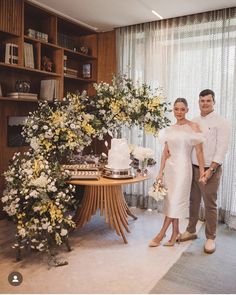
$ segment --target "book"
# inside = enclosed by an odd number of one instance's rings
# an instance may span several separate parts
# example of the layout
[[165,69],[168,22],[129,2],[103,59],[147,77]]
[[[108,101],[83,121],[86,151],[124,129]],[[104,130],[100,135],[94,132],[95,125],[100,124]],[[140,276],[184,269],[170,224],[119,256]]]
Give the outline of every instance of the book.
[[12,50],[11,43],[6,43],[5,46],[5,63],[10,64],[11,64],[11,60]]
[[63,65],[64,73],[66,73],[67,69],[67,57],[65,54],[63,57]]
[[29,43],[25,42],[24,43],[24,63],[25,67],[34,68],[34,58],[33,45]]
[[6,43],[5,46],[5,63],[10,64],[18,64],[18,45],[11,43]]
[[18,45],[12,43],[11,46],[12,46],[12,50],[11,63],[14,64],[18,64]]
[[69,68],[67,68],[65,74],[68,75],[75,77],[79,76],[78,75],[78,70],[73,69]]

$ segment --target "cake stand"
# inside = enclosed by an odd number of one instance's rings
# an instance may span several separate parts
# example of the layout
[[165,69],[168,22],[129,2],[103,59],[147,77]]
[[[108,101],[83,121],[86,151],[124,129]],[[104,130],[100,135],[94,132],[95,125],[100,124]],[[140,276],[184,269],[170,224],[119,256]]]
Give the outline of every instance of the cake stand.
[[120,169],[114,169],[107,166],[105,166],[102,173],[103,177],[114,179],[125,179],[134,178],[136,174],[132,173],[132,168]]

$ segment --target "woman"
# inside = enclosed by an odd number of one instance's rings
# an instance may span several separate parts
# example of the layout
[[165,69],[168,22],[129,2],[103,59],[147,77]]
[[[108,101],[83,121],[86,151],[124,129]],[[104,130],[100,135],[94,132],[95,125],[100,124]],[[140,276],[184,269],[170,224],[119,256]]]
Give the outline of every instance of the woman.
[[192,177],[192,171],[191,154],[193,147],[195,148],[199,165],[200,177],[199,181],[204,183],[204,161],[202,145],[204,138],[197,124],[186,119],[186,114],[188,111],[188,105],[186,99],[178,97],[174,103],[173,111],[176,119],[176,124],[166,128],[160,132],[160,141],[164,143],[165,145],[162,155],[160,168],[157,180],[163,181],[163,173],[165,184],[168,190],[168,194],[164,201],[164,211],[165,217],[163,225],[160,231],[154,239],[149,244],[150,247],[154,247],[159,246],[161,241],[164,237],[169,226],[172,222],[172,234],[170,240],[163,246],[174,246],[180,235],[179,228],[179,218],[184,218],[188,216],[189,199]]

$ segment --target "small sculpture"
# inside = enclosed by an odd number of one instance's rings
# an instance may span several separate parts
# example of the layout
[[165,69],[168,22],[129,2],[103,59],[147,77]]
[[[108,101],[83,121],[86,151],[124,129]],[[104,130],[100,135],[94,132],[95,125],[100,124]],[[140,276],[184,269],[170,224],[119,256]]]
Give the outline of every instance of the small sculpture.
[[17,79],[15,86],[15,88],[16,92],[27,93],[30,91],[30,81],[18,80]]
[[48,56],[43,56],[42,59],[42,70],[50,72],[53,72],[53,69],[54,65],[50,58],[46,57]]
[[88,53],[88,47],[84,46],[81,46],[79,49],[80,52],[87,55]]

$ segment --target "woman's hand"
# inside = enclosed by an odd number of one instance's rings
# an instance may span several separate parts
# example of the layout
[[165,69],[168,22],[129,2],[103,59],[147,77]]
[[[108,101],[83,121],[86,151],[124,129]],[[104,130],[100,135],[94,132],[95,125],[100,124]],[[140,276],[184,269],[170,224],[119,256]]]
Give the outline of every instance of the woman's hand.
[[156,177],[156,179],[157,183],[159,180],[162,184],[163,182],[163,173],[159,173]]

